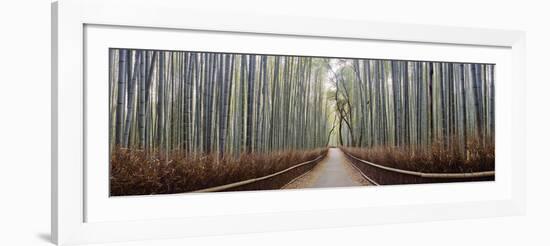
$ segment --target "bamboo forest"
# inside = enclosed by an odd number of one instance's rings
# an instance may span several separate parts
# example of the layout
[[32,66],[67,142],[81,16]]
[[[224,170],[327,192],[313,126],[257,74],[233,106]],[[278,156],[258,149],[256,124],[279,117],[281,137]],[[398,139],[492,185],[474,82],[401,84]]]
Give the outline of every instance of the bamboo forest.
[[495,64],[295,56],[125,49],[109,49],[109,118],[110,194],[114,196],[226,191],[262,190],[457,182],[494,181],[495,109]]

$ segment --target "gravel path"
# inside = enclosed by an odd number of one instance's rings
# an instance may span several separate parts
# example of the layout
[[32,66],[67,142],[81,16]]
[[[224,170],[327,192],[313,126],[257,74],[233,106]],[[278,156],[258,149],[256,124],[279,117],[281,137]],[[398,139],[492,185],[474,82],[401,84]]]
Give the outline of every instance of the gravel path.
[[364,179],[358,171],[353,168],[340,149],[336,148],[331,148],[328,152],[327,156],[309,172],[296,179],[282,188],[285,189],[309,188],[336,187],[340,187],[361,186],[370,185],[370,183]]

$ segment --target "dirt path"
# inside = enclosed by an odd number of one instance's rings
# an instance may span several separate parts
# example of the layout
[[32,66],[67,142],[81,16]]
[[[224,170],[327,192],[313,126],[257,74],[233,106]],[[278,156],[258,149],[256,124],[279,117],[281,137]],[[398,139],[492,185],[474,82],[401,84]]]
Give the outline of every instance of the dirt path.
[[330,148],[326,157],[309,172],[300,177],[283,187],[283,189],[311,188],[334,187],[340,187],[361,186],[370,185],[370,183],[364,179],[358,171],[353,168],[340,149],[336,148]]

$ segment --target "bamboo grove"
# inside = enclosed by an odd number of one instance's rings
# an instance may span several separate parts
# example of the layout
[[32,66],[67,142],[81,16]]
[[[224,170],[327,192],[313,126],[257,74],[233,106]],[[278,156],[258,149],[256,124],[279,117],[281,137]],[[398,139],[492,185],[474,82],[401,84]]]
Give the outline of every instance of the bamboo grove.
[[442,146],[446,150],[467,159],[472,147],[494,147],[494,127],[495,122],[494,101],[494,65],[441,62],[433,62],[382,60],[339,60],[329,63],[331,74],[330,78],[335,86],[333,97],[336,102],[336,114],[338,121],[338,144],[347,146],[371,148],[377,146],[385,146],[403,148],[414,151],[419,150],[429,151],[433,145]]
[[330,125],[328,121],[330,104],[325,94],[326,66],[320,65],[318,59],[302,57],[228,54],[212,53],[116,49],[110,49],[110,148],[135,149],[164,153],[199,154],[230,154],[235,157],[243,153],[256,153],[317,148],[328,145]]
[[494,109],[494,65],[442,62],[323,58],[264,55],[117,49],[110,49],[110,148],[136,149],[157,152],[191,154],[213,154],[239,156],[244,153],[268,153],[277,151],[304,150],[334,145],[362,148],[385,147],[429,151],[435,144],[467,159],[472,146],[494,147],[495,114]]

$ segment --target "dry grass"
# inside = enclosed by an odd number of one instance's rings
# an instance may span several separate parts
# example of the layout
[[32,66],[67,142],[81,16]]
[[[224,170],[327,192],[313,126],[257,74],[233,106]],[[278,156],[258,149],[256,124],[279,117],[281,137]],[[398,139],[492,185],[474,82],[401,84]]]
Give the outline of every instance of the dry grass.
[[176,153],[170,154],[168,159],[160,157],[157,153],[148,153],[138,150],[119,149],[111,152],[110,181],[110,194],[114,196],[129,195],[164,194],[187,192],[227,184],[271,174],[285,169],[292,166],[315,158],[327,151],[326,149],[318,149],[306,151],[289,151],[265,154],[245,154],[238,158],[225,157],[220,159],[214,154],[193,157]]
[[469,172],[492,171],[495,169],[495,156],[494,145],[487,145],[483,146],[475,142],[469,142],[466,155],[461,154],[457,151],[451,151],[445,148],[440,144],[436,144],[428,148],[413,151],[409,148],[386,147],[362,148],[345,148],[345,151],[361,159],[385,166],[407,170],[431,173],[458,173]]

